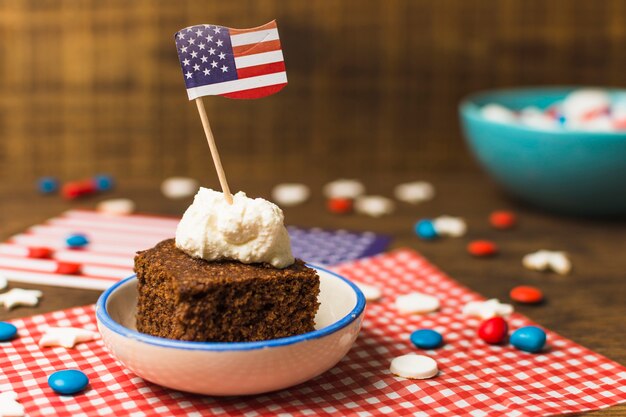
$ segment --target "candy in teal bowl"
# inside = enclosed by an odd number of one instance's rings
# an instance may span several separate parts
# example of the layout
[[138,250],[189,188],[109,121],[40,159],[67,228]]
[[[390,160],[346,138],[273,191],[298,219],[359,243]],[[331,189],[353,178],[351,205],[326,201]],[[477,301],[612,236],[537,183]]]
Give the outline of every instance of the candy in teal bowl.
[[[528,106],[535,106],[544,109],[564,99],[575,87],[557,87],[552,88],[531,88],[487,91],[472,95],[462,101],[459,110],[466,142],[477,160],[492,178],[512,195],[533,205],[556,212],[576,215],[619,216],[626,214],[626,131],[600,132],[565,130],[541,130],[517,124],[499,123],[485,119],[481,113],[481,107],[490,103],[496,103],[513,110],[519,110]],[[626,90],[607,90],[612,94],[624,95]]]

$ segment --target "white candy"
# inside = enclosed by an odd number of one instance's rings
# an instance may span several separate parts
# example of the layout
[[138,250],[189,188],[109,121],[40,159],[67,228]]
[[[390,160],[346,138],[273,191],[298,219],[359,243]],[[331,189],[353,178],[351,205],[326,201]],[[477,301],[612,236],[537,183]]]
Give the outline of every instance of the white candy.
[[195,195],[199,188],[199,184],[198,181],[192,178],[182,177],[172,177],[163,181],[161,188],[162,193],[167,197],[171,199],[177,199],[189,197]]
[[395,208],[394,202],[388,198],[380,196],[362,196],[355,199],[354,208],[357,213],[365,214],[374,217],[379,217],[383,215],[392,213]]
[[561,275],[567,275],[571,270],[572,266],[570,261],[565,252],[557,251],[540,250],[536,252],[525,255],[522,260],[523,267],[533,270],[542,271],[551,270]]
[[398,376],[409,379],[426,379],[434,377],[438,374],[438,367],[436,361],[427,356],[414,354],[409,354],[394,358],[391,363],[390,368],[390,372]]
[[523,109],[520,113],[519,118],[519,122],[524,125],[530,127],[546,130],[555,129],[559,127],[559,125],[557,121],[543,112],[537,107],[528,107]]
[[12,391],[7,391],[0,394],[0,417],[21,417],[25,414],[24,410],[24,406],[16,401],[18,397],[16,393]]
[[361,291],[365,297],[366,301],[377,301],[382,297],[382,293],[380,289],[374,286],[373,286],[359,282],[353,281],[353,282]]
[[422,314],[437,311],[440,306],[439,298],[425,294],[416,292],[403,295],[397,297],[395,303],[396,308],[400,314]]
[[328,198],[341,198],[354,199],[364,194],[365,192],[365,188],[363,184],[357,180],[345,179],[339,179],[326,184],[323,188],[323,194]]
[[515,123],[517,119],[515,113],[505,107],[498,104],[492,104],[488,104],[482,107],[481,112],[484,118],[490,121],[501,123]]
[[102,201],[97,205],[97,210],[106,214],[115,215],[125,215],[133,213],[135,210],[135,204],[132,200],[124,198],[120,198],[118,199],[110,199]]
[[44,335],[40,338],[39,347],[60,346],[67,348],[73,348],[76,343],[86,342],[93,340],[97,337],[97,333],[82,328],[64,327],[51,327],[46,330]]
[[499,316],[507,316],[513,313],[513,306],[501,303],[496,299],[491,299],[483,302],[477,301],[468,302],[464,307],[462,311],[464,315],[478,317],[484,320]]
[[435,190],[432,184],[422,181],[416,181],[414,182],[404,183],[396,186],[394,190],[394,195],[398,200],[413,204],[415,204],[430,200],[434,197]]
[[7,278],[2,275],[0,275],[0,290],[4,290],[8,285]]
[[447,216],[443,215],[438,217],[433,220],[433,225],[436,231],[439,236],[460,237],[466,233],[467,227],[466,223],[462,218]]
[[562,110],[567,122],[568,121],[577,121],[595,111],[602,111],[609,108],[611,103],[610,95],[605,91],[597,89],[581,89],[572,92],[565,98],[562,104]]
[[7,292],[0,295],[0,304],[3,304],[7,310],[11,310],[13,307],[22,305],[27,306],[37,306],[39,299],[43,295],[41,291],[35,290],[29,290],[14,288]]
[[285,206],[285,207],[298,205],[306,201],[310,195],[310,189],[306,185],[297,183],[285,183],[283,184],[279,184],[274,187],[272,191],[272,200],[280,206]]

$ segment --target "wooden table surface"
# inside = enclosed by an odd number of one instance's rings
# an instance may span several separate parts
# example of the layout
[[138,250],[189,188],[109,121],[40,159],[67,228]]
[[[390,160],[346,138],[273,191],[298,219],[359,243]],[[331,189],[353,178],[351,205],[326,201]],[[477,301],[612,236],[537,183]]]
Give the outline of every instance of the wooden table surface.
[[[454,279],[485,296],[508,300],[508,291],[515,285],[526,284],[542,288],[548,300],[541,306],[516,306],[517,310],[544,326],[618,362],[626,365],[626,255],[626,221],[581,219],[547,214],[514,202],[503,195],[481,174],[435,174],[424,177],[436,186],[437,196],[433,201],[416,206],[400,203],[393,215],[373,219],[360,215],[336,216],[326,212],[321,192],[322,178],[312,178],[309,183],[313,191],[313,198],[302,206],[285,209],[286,222],[293,225],[368,230],[389,234],[394,237],[392,247],[410,247],[420,252]],[[69,208],[92,207],[100,200],[115,197],[129,197],[136,201],[140,212],[181,215],[191,200],[168,200],[160,194],[158,182],[137,183],[121,181],[114,192],[68,204],[57,196],[39,196],[30,185],[20,185],[17,178],[17,184],[0,184],[0,237],[4,239]],[[20,307],[8,312],[0,310],[0,320],[26,316],[95,302],[100,294],[96,291],[37,286],[45,294],[37,308]],[[464,217],[470,229],[464,238],[446,238],[431,242],[420,241],[414,234],[412,227],[418,218],[447,214]],[[572,256],[573,272],[567,276],[529,271],[522,267],[521,259],[524,254],[541,249],[564,250]],[[478,237],[496,241],[502,252],[494,259],[474,259],[465,252],[467,242]],[[515,230],[501,231],[492,229],[487,220],[490,212],[497,209],[512,209],[518,213],[521,222]],[[363,180],[371,193],[391,196],[393,185],[413,178],[377,177]],[[253,178],[242,178],[231,184],[232,188],[246,190],[249,195],[268,197],[272,184],[255,182]],[[605,416],[626,416],[626,406],[618,406],[596,413]],[[11,287],[35,288],[26,284],[11,284]]]

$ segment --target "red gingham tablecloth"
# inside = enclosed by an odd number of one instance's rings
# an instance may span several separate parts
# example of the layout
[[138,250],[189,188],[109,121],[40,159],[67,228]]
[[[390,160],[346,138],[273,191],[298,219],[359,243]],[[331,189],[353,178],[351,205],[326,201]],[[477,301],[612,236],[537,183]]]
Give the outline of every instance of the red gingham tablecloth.
[[[248,417],[279,414],[284,416],[309,415],[403,415],[538,416],[595,410],[626,401],[626,368],[548,330],[549,349],[545,353],[533,354],[518,351],[510,346],[488,346],[475,336],[479,320],[462,316],[461,309],[466,302],[482,298],[449,278],[413,251],[401,250],[343,265],[335,269],[349,278],[383,288],[384,300],[369,303],[361,334],[352,350],[335,368],[308,382],[286,390],[259,396],[225,398],[205,397],[169,390],[145,381],[126,370],[108,354],[99,340],[78,345],[73,349],[37,347],[38,338],[48,326],[76,326],[96,330],[93,305],[14,321],[21,336],[13,341],[0,344],[0,391],[14,390],[29,416],[51,415],[92,416],[244,415]],[[405,380],[391,375],[388,370],[390,361],[395,356],[417,351],[409,341],[410,332],[418,328],[433,328],[443,333],[446,343],[441,349],[422,352],[436,359],[440,367],[440,375],[430,380]],[[47,375],[62,368],[80,368],[90,377],[90,386],[84,393],[74,396],[58,396],[47,385]],[[442,303],[441,311],[427,315],[399,316],[392,305],[396,295],[416,291],[437,295]],[[508,320],[512,329],[533,323],[516,313]]]

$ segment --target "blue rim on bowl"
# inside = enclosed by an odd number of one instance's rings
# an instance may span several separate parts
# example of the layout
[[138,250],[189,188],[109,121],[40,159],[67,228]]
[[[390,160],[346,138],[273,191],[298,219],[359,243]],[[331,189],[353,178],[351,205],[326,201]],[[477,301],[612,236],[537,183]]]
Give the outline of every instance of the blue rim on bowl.
[[131,338],[145,343],[162,347],[189,350],[212,351],[242,351],[284,346],[304,341],[316,339],[333,333],[350,324],[362,314],[366,304],[365,297],[355,284],[340,275],[326,269],[307,264],[311,268],[325,272],[342,280],[352,288],[357,298],[355,307],[343,318],[326,327],[299,335],[264,341],[248,342],[205,342],[183,341],[152,336],[125,327],[111,318],[106,308],[109,297],[115,290],[136,277],[136,275],[131,276],[116,283],[106,290],[99,298],[96,304],[96,315],[99,322],[112,331],[124,337]]

